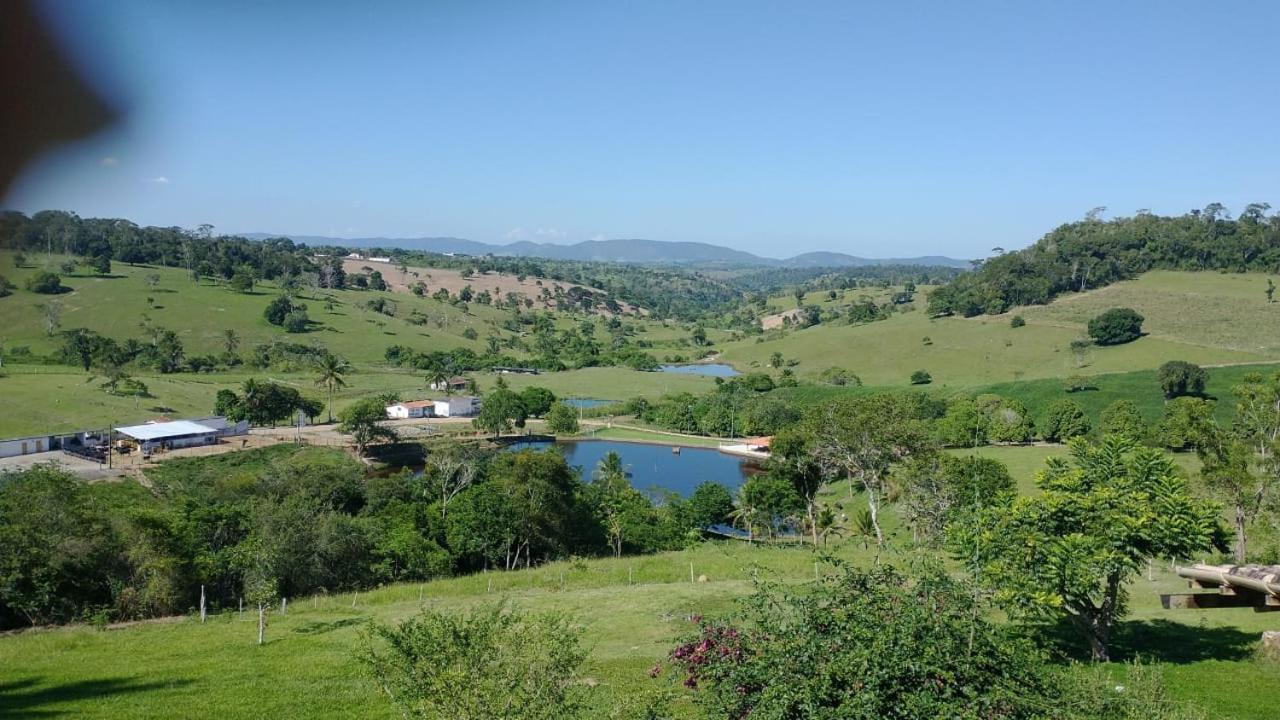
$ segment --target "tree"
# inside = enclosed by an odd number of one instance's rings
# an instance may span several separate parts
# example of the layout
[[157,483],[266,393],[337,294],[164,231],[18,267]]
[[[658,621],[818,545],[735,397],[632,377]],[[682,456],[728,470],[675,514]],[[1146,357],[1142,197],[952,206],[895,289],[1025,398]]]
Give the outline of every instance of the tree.
[[1131,308],[1114,308],[1104,312],[1090,320],[1087,327],[1089,335],[1096,344],[1104,346],[1128,343],[1141,337],[1144,318]]
[[1005,398],[992,394],[978,396],[976,401],[980,409],[989,419],[989,437],[993,442],[1008,443],[1026,443],[1032,440],[1034,433],[1034,425],[1027,410],[1021,402],[1013,398]]
[[1158,449],[1137,447],[1120,438],[1107,438],[1094,447],[1080,439],[1072,440],[1070,459],[1051,457],[1036,481],[1042,494],[1022,497],[974,517],[977,529],[957,551],[961,557],[972,559],[980,576],[997,589],[997,598],[1016,617],[1050,619],[1064,617],[1088,641],[1094,660],[1108,661],[1112,631],[1127,610],[1127,584],[1154,558],[1183,558],[1210,548],[1218,531],[1218,507],[1193,497],[1173,460]]
[[345,374],[351,371],[351,366],[347,361],[330,353],[318,357],[314,368],[316,373],[314,380],[315,385],[325,387],[328,392],[328,422],[333,423],[333,397],[335,389],[345,387]]
[[94,271],[100,275],[108,275],[111,271],[111,256],[108,254],[101,254],[91,258],[89,264]]
[[803,287],[797,287],[793,289],[793,296],[796,302],[796,307],[799,308],[803,305],[804,298],[806,293]]
[[1166,403],[1162,418],[1155,428],[1154,436],[1158,443],[1167,448],[1175,450],[1189,450],[1196,449],[1200,443],[1209,436],[1209,430],[1213,423],[1214,404],[1210,401],[1192,397],[1179,397]]
[[1199,396],[1203,395],[1208,376],[1207,372],[1199,366],[1188,362],[1175,360],[1162,364],[1157,371],[1157,378],[1165,398],[1170,399],[1183,396]]
[[256,281],[254,270],[247,266],[242,266],[236,269],[229,281],[229,285],[232,290],[242,293],[248,293],[252,291]]
[[1069,712],[1053,671],[1033,645],[990,620],[974,589],[950,578],[937,567],[926,567],[913,577],[885,564],[866,569],[840,564],[833,571],[799,589],[783,584],[757,584],[756,592],[743,602],[741,616],[720,622],[702,621],[697,634],[675,647],[669,655],[709,718],[839,718],[853,720],[948,718],[1082,718]]
[[580,717],[584,687],[578,680],[579,669],[587,654],[580,644],[581,629],[566,616],[557,614],[525,615],[495,605],[475,609],[463,614],[427,609],[394,627],[373,623],[359,638],[356,655],[366,671],[403,717],[427,720],[473,720],[490,719],[552,720]]
[[1025,326],[1026,322],[1022,315],[1014,315],[1011,319],[1010,324],[1011,328],[1020,328]]
[[1088,434],[1091,428],[1090,422],[1083,408],[1073,400],[1064,398],[1057,401],[1049,407],[1042,428],[1043,439],[1050,442],[1062,442]]
[[949,529],[969,514],[994,505],[1008,502],[1016,491],[1016,485],[1004,464],[992,459],[973,456],[960,457],[946,453],[927,453],[909,459],[895,476],[902,491],[903,515],[912,528],[914,540],[933,546],[941,543]]
[[987,444],[990,427],[990,420],[988,415],[982,411],[972,398],[961,397],[950,401],[943,417],[937,423],[936,428],[940,442],[945,446],[970,448]]
[[732,495],[726,487],[719,483],[711,481],[704,481],[698,485],[690,496],[688,502],[692,522],[695,528],[703,528],[727,522],[734,508]]
[[691,334],[691,340],[695,346],[703,346],[707,344],[707,336],[705,328],[700,325],[696,325]]
[[460,445],[447,445],[429,452],[425,461],[421,480],[425,490],[423,499],[428,502],[439,502],[441,517],[447,519],[448,505],[461,493],[471,487],[477,477],[479,468],[479,458],[470,449]]
[[480,430],[491,431],[496,438],[505,432],[509,432],[515,427],[523,427],[527,416],[527,412],[519,396],[508,388],[499,388],[486,395],[479,414],[472,421],[473,426]]
[[291,298],[287,295],[282,295],[273,299],[265,308],[263,314],[268,323],[278,326],[283,326],[288,315],[298,307],[293,303]]
[[1258,373],[1250,373],[1232,392],[1237,398],[1236,417],[1230,432],[1225,432],[1212,423],[1203,424],[1205,435],[1196,448],[1203,464],[1201,474],[1209,488],[1226,503],[1231,511],[1235,533],[1235,562],[1246,563],[1249,526],[1280,496],[1280,464],[1277,460],[1277,441],[1280,437],[1280,373],[1267,378]]
[[305,332],[309,329],[310,320],[303,306],[297,306],[294,310],[288,313],[285,317],[282,325],[286,332],[291,333],[300,333]]
[[823,485],[824,473],[813,456],[809,437],[799,430],[789,429],[778,432],[774,437],[770,447],[769,470],[775,475],[788,483],[797,497],[802,501],[806,520],[814,546],[818,544],[818,516],[817,496]]
[[387,418],[384,404],[378,398],[367,398],[359,401],[343,410],[339,417],[341,422],[338,428],[340,432],[351,436],[358,454],[363,456],[368,445],[376,440],[393,441],[397,439],[397,432],[383,423]]
[[1100,415],[1099,431],[1101,435],[1122,437],[1136,443],[1141,442],[1147,434],[1145,422],[1139,412],[1135,403],[1129,400],[1118,400],[1106,407]]
[[776,351],[771,354],[769,361],[769,366],[776,369],[782,367],[784,363],[784,357],[781,352]]
[[25,284],[26,289],[32,292],[40,294],[61,294],[69,289],[61,284],[61,279],[57,274],[49,272],[39,272],[29,278]]
[[813,457],[830,477],[842,476],[849,481],[851,497],[854,483],[860,484],[866,492],[867,502],[878,545],[883,545],[884,538],[878,515],[885,491],[889,470],[894,463],[930,448],[932,444],[927,427],[920,416],[918,404],[906,395],[885,394],[858,398],[843,398],[829,402],[812,410],[803,422],[802,428],[812,439]]
[[921,369],[912,372],[910,378],[910,383],[914,385],[928,384],[932,382],[932,376],[926,371]]
[[551,391],[541,387],[531,386],[526,388],[519,393],[519,398],[529,417],[542,417],[548,412],[556,401],[556,396]]
[[580,429],[576,410],[572,407],[558,401],[552,404],[551,408],[546,414],[546,430],[555,435],[570,435],[578,433]]
[[574,470],[569,467],[562,454],[555,450],[541,452],[527,451],[500,453],[488,466],[488,484],[495,486],[516,522],[511,532],[506,566],[510,569],[518,566],[522,552],[525,566],[530,567],[535,553],[541,557],[564,551],[569,540],[578,529],[581,519],[578,513],[577,498],[582,488]]
[[8,279],[3,276],[0,276],[0,298],[6,297],[12,294],[14,286]]

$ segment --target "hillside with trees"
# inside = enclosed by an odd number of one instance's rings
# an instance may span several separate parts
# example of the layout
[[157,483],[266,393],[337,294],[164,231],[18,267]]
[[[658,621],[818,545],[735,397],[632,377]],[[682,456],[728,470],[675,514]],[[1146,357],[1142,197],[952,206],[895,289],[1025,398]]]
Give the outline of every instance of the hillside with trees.
[[1060,226],[1026,249],[1010,252],[999,251],[973,272],[959,277],[930,295],[929,311],[934,314],[954,314],[969,317],[982,314],[1000,314],[1015,306],[1045,304],[1061,294],[1090,291],[1155,269],[1239,272],[1280,272],[1280,215],[1270,214],[1269,203],[1249,203],[1236,219],[1218,202],[1179,216],[1159,216],[1143,210],[1132,216],[1102,220],[1103,207],[1093,210],[1082,220]]

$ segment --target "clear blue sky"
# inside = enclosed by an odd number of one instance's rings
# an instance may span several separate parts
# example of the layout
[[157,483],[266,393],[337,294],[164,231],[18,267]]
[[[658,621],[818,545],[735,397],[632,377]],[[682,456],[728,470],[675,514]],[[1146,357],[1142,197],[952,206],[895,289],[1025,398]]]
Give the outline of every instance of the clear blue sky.
[[1219,200],[1236,211],[1252,200],[1280,205],[1280,55],[1275,52],[1280,3],[1130,2],[539,2],[283,3],[112,0],[50,3],[47,9],[87,67],[130,112],[116,130],[46,158],[28,171],[5,204],[26,211],[53,207],[162,225],[214,224],[219,231],[395,237],[450,235],[490,242],[634,237],[712,242],[773,256],[825,249],[879,257],[938,253],[962,257],[985,255],[994,246],[1018,248],[1098,205],[1126,215],[1139,208],[1175,214]]

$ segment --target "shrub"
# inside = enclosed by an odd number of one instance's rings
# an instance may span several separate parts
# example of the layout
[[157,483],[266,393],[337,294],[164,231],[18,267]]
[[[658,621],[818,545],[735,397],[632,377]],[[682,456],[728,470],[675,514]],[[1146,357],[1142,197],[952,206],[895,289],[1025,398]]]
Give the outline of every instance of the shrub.
[[842,565],[834,573],[798,591],[782,584],[760,587],[745,603],[745,618],[727,622],[702,622],[699,633],[674,649],[670,655],[710,717],[812,718],[815,707],[823,710],[816,716],[857,720],[876,718],[1024,718],[1065,716],[1053,673],[1033,646],[990,621],[984,608],[974,606],[981,594],[930,567],[914,579],[887,565],[862,570]]
[[1106,311],[1090,320],[1088,324],[1088,333],[1097,345],[1116,345],[1130,342],[1140,337],[1142,333],[1142,325],[1144,318],[1131,308],[1115,308]]
[[263,315],[267,322],[273,325],[280,326],[284,324],[285,319],[296,307],[289,297],[283,295],[274,299],[268,304],[264,310]]
[[1016,315],[1011,318],[1010,325],[1013,328],[1020,328],[1025,326],[1026,322],[1024,318],[1020,315]]
[[1198,396],[1203,395],[1208,376],[1207,372],[1199,366],[1188,362],[1176,360],[1167,362],[1160,366],[1157,372],[1157,378],[1165,398],[1170,399],[1183,396]]
[[1043,436],[1046,441],[1055,442],[1062,442],[1075,437],[1087,435],[1091,428],[1091,424],[1082,407],[1072,399],[1061,399],[1049,407],[1042,428]]
[[522,718],[530,720],[555,720],[580,716],[582,685],[575,681],[586,654],[580,644],[580,630],[564,614],[524,615],[494,605],[462,614],[427,609],[394,627],[373,623],[361,637],[356,657],[404,717],[437,720],[448,718]]
[[299,306],[284,317],[283,326],[287,333],[301,333],[308,331],[309,322],[309,318],[303,306]]
[[932,382],[932,377],[926,370],[915,370],[910,377],[910,383],[914,385],[928,384]]
[[41,272],[34,275],[26,281],[25,287],[30,291],[41,294],[60,294],[68,289],[61,284],[61,279],[57,274],[49,272]]
[[830,367],[820,373],[819,378],[822,382],[833,385],[840,386],[850,385],[856,387],[861,386],[862,382],[858,376],[842,368],[834,367]]
[[1140,442],[1146,435],[1146,425],[1137,408],[1136,404],[1129,400],[1118,400],[1103,410],[1100,417],[1100,433],[1105,436],[1110,435],[1124,438],[1134,442]]
[[558,401],[553,404],[546,414],[546,428],[549,433],[557,435],[570,435],[579,432],[579,425],[577,417],[577,411],[572,407]]

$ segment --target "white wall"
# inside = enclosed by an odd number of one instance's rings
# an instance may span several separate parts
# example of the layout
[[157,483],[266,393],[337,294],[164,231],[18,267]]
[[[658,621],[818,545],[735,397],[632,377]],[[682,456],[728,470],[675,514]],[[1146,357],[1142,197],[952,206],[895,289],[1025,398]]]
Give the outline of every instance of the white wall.
[[50,447],[50,437],[41,436],[0,441],[0,457],[10,457],[48,451]]

